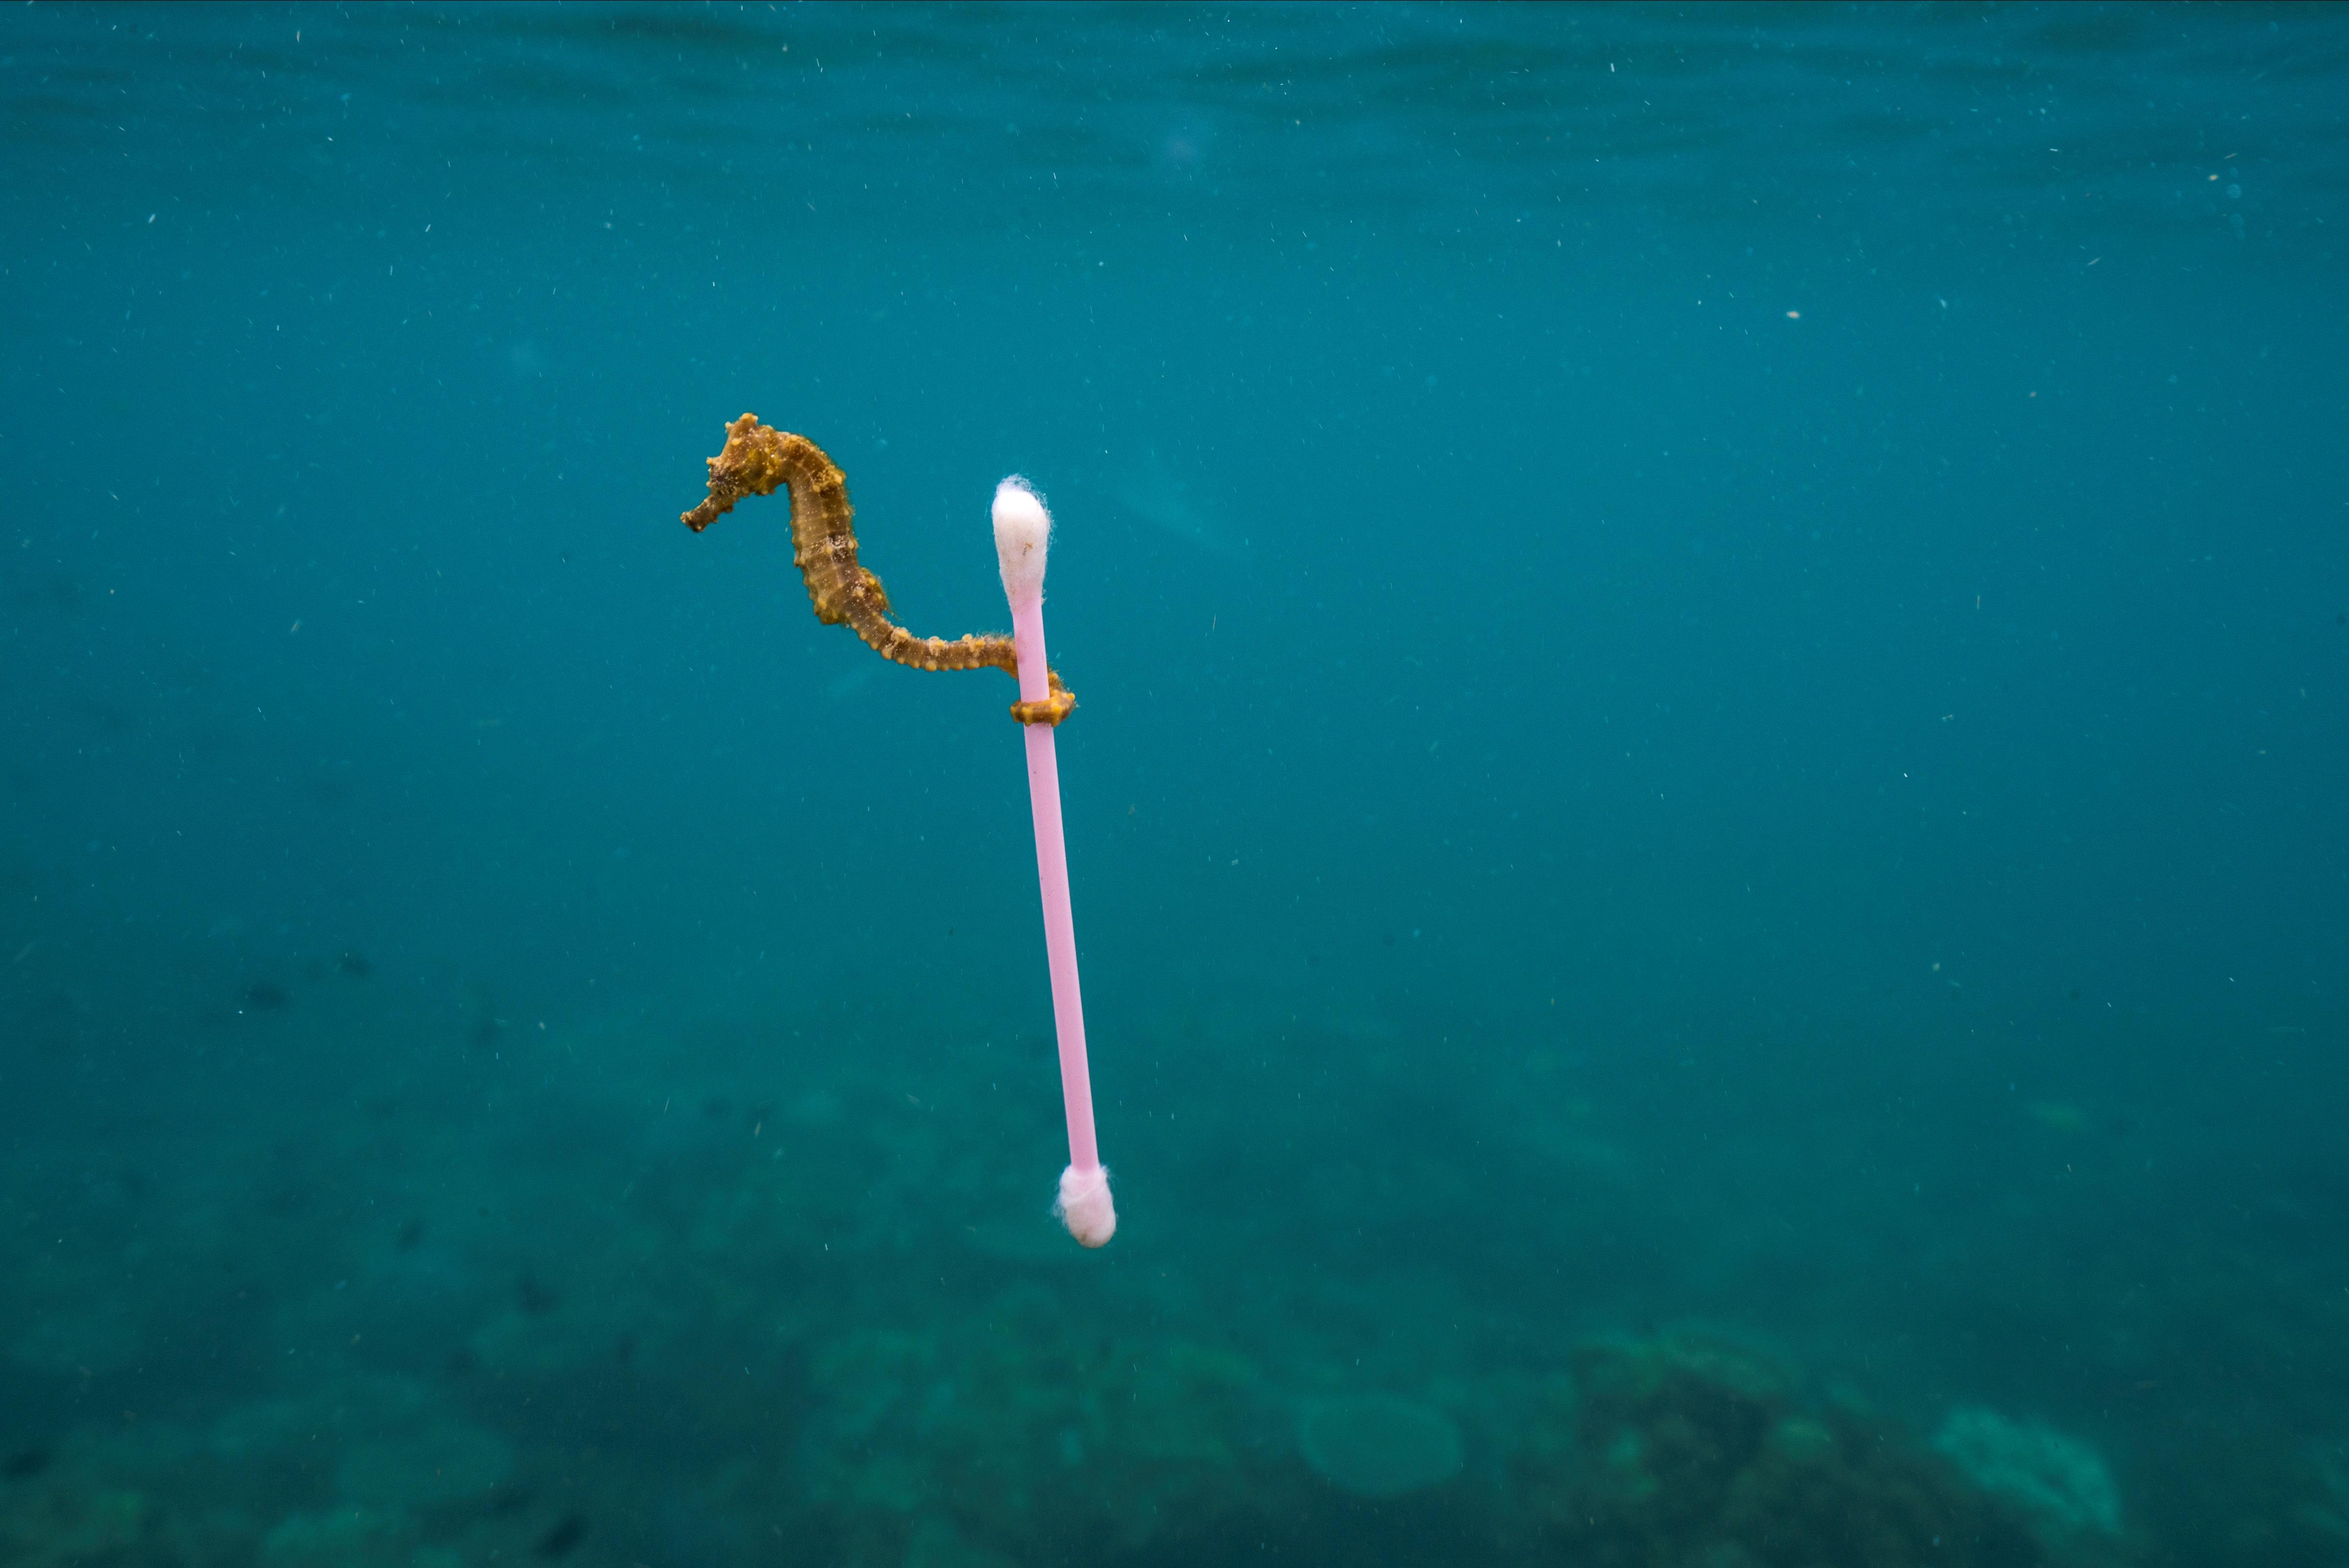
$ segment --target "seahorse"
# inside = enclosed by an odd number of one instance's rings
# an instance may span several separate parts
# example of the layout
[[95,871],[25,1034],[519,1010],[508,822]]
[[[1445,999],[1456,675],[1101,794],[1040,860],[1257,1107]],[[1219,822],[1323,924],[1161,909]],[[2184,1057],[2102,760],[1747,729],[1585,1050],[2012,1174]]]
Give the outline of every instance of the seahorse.
[[[1006,634],[967,635],[954,640],[917,637],[890,619],[891,606],[879,576],[861,565],[844,474],[812,440],[768,427],[749,411],[729,426],[722,452],[708,461],[708,497],[680,519],[698,534],[747,495],[768,495],[781,486],[789,489],[794,564],[803,575],[818,619],[824,625],[847,624],[869,647],[893,661],[926,670],[1000,670],[1018,677],[1013,639]],[[1047,699],[1010,704],[1011,716],[1021,723],[1059,724],[1076,705],[1073,695],[1052,670]]]

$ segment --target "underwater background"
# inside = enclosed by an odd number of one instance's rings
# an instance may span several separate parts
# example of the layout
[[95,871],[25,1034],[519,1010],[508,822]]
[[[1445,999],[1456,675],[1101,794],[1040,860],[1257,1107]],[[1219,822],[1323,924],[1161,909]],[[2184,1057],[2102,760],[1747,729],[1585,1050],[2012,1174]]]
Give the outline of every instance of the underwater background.
[[[814,9],[13,5],[0,15],[0,1553],[4,1564],[2349,1564],[2349,12],[2338,7]],[[891,667],[809,612],[780,498],[683,530],[727,421],[746,410],[820,441],[848,475],[866,561],[917,634],[1004,628],[986,505],[1013,470],[1052,501],[1051,648],[1081,705],[1058,739],[1101,1133],[1123,1217],[1107,1251],[1079,1251],[1048,1212],[1065,1150],[1012,683]]]

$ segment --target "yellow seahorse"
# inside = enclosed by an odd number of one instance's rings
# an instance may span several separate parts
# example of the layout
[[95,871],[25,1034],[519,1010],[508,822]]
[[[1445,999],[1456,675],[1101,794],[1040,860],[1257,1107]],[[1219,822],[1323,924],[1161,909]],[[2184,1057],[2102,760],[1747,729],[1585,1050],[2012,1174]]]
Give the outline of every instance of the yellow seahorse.
[[[888,597],[878,576],[861,565],[843,473],[814,442],[801,435],[776,431],[748,411],[727,428],[727,440],[719,455],[708,460],[708,498],[680,518],[698,534],[746,495],[771,495],[779,487],[789,488],[795,566],[802,571],[820,622],[849,625],[870,648],[895,661],[930,671],[996,668],[1018,677],[1013,641],[1009,635],[967,635],[956,640],[918,637],[890,620]],[[1058,725],[1076,703],[1056,671],[1050,673],[1050,695],[1040,702],[1014,702],[1009,711],[1017,722]]]

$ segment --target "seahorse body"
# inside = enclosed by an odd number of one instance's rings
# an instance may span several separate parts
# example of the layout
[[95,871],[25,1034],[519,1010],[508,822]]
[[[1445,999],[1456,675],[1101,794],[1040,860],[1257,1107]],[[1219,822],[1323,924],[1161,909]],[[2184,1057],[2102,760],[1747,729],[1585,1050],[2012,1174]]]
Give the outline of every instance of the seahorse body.
[[[722,452],[709,461],[709,497],[680,519],[698,534],[747,495],[768,495],[780,487],[789,490],[795,564],[803,575],[818,619],[824,624],[848,624],[867,645],[891,660],[929,671],[995,668],[1018,676],[1013,639],[1007,635],[967,635],[956,640],[918,637],[889,619],[890,605],[880,578],[860,564],[844,474],[813,441],[767,426],[748,411],[730,426]],[[1013,716],[1021,722],[1058,724],[1075,703],[1055,671],[1050,678],[1050,697],[1042,702],[1012,704]]]

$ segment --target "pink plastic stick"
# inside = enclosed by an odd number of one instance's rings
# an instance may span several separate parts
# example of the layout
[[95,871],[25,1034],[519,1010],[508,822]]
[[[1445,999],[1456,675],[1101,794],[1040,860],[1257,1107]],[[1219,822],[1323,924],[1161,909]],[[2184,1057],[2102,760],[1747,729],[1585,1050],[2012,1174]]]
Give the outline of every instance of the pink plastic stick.
[[[1023,726],[1048,957],[1072,1165],[1088,1170],[1099,1164],[1092,1114],[1057,767],[1054,727],[1040,723]],[[1014,614],[1014,628],[1022,701],[1040,701],[1048,695],[1041,603]]]
[[[1116,1226],[1107,1172],[1100,1163],[1096,1143],[1052,724],[1038,722],[1023,726],[1046,941],[1071,1163],[1061,1176],[1056,1211],[1077,1241],[1090,1248],[1108,1242]],[[1049,518],[1034,492],[1014,478],[999,488],[994,507],[997,538],[1010,608],[1022,702],[1042,702],[1050,694],[1040,591]]]

